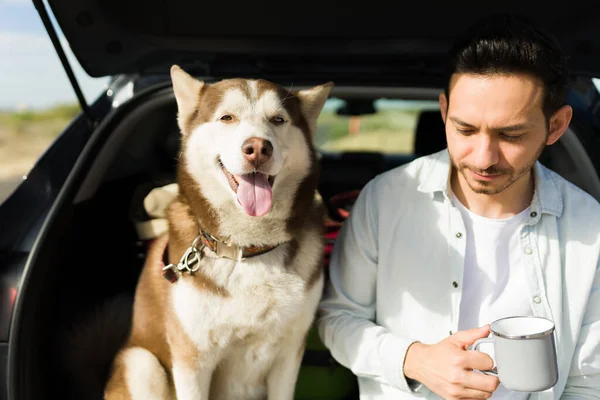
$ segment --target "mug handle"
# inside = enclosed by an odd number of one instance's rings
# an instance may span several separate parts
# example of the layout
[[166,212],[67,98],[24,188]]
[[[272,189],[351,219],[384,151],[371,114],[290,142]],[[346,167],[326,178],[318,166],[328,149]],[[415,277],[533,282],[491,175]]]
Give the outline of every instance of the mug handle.
[[[485,343],[489,343],[493,344],[493,338],[489,337],[478,339],[477,339],[472,346],[471,346],[473,350],[479,351],[478,348],[479,345]],[[480,372],[484,373],[484,374],[493,376],[498,377],[497,369],[495,366],[493,369],[489,370],[481,370]]]

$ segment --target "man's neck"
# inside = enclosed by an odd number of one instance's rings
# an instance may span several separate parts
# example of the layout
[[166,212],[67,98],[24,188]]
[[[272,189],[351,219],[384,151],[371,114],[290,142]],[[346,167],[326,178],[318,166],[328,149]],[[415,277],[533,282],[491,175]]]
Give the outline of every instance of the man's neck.
[[500,193],[493,195],[481,194],[473,192],[462,175],[452,168],[451,177],[451,187],[454,194],[462,204],[475,214],[488,218],[499,219],[507,218],[516,215],[528,207],[532,201],[534,190],[534,183],[533,170],[522,177]]

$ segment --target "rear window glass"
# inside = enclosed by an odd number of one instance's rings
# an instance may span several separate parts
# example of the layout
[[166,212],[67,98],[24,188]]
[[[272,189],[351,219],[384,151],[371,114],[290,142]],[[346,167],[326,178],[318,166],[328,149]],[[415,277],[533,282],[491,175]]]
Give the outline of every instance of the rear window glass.
[[[320,152],[347,152],[351,151],[368,152],[377,152],[391,154],[415,154],[414,144],[419,120],[423,114],[437,114],[437,118],[441,121],[439,114],[439,103],[435,101],[420,101],[385,99],[378,99],[373,102],[348,103],[344,100],[336,98],[328,99],[318,120],[318,126],[315,138],[315,145]],[[362,115],[345,115],[349,113]],[[429,134],[440,134],[438,131]],[[371,112],[365,114],[361,112]]]

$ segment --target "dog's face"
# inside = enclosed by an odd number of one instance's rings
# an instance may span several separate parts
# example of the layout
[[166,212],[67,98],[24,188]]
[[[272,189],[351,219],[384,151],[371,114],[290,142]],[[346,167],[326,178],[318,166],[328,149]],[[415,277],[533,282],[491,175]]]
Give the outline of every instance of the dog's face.
[[185,166],[211,204],[218,208],[232,202],[249,216],[262,216],[269,213],[274,201],[286,200],[295,193],[299,183],[310,173],[312,160],[312,135],[316,127],[316,121],[333,85],[329,83],[306,90],[292,93],[273,83],[261,80],[230,79],[211,84],[204,83],[192,77],[177,66],[172,66],[171,73],[173,87],[178,107],[178,123],[183,135],[183,155]]

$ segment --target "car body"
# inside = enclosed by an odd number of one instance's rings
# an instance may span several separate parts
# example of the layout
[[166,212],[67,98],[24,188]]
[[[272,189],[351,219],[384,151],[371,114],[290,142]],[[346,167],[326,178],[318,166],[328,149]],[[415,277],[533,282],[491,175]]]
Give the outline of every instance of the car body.
[[[600,96],[593,78],[600,77],[600,14],[593,9],[599,6],[576,1],[554,10],[546,3],[507,2],[474,6],[446,3],[437,5],[372,2],[358,6],[332,1],[305,1],[288,11],[276,1],[219,3],[174,0],[170,2],[131,0],[49,0],[48,7],[40,0],[33,0],[52,38],[56,35],[47,13],[51,10],[83,69],[92,77],[111,76],[110,88],[88,104],[72,79],[84,109],[43,154],[22,183],[0,207],[0,370],[0,399],[22,400],[51,398],[58,394],[68,399],[68,377],[56,367],[66,350],[59,336],[71,323],[106,299],[133,290],[146,251],[136,234],[133,223],[144,216],[138,205],[149,188],[172,182],[178,147],[175,106],[168,70],[175,63],[199,78],[211,81],[230,77],[265,78],[294,89],[332,81],[336,84],[331,96],[331,111],[321,119],[321,135],[329,136],[327,118],[338,119],[336,127],[348,127],[380,112],[377,107],[416,111],[404,114],[422,118],[400,126],[411,126],[410,148],[360,145],[330,148],[318,142],[321,166],[320,192],[327,202],[337,194],[358,190],[377,174],[444,146],[443,125],[437,109],[437,97],[444,86],[444,57],[454,37],[478,17],[499,12],[523,14],[542,23],[557,36],[568,55],[573,77],[568,99],[574,110],[573,123],[559,142],[545,151],[541,161],[600,200]],[[307,354],[307,363],[336,367],[330,358]],[[344,384],[333,376],[316,392],[327,393],[327,385]]]

